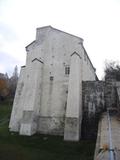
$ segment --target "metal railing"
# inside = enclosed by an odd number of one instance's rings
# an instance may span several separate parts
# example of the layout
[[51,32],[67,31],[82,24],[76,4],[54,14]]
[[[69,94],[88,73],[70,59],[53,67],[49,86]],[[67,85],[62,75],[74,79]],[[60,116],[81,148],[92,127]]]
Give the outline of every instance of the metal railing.
[[107,112],[108,124],[108,130],[109,144],[109,160],[115,160],[114,150],[112,142],[112,135],[111,122],[110,112],[108,108]]

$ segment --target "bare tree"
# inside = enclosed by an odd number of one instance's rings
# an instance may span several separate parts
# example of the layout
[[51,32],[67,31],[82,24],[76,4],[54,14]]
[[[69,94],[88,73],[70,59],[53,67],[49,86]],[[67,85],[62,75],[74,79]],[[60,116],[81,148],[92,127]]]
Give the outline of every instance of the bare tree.
[[119,63],[115,61],[110,61],[112,62],[105,62],[105,70],[104,68],[105,76],[105,80],[108,79],[113,79],[119,81],[120,81],[120,64]]
[[14,97],[16,89],[18,78],[18,68],[19,67],[15,66],[13,73],[10,79],[9,80],[10,94],[11,97]]

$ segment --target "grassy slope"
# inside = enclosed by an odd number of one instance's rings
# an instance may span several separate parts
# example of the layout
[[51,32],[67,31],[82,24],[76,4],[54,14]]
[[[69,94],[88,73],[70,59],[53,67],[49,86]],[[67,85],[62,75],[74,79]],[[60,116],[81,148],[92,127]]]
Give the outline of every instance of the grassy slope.
[[78,143],[70,142],[65,142],[63,141],[63,137],[54,136],[36,135],[30,137],[24,136],[18,136],[20,135],[14,133],[10,133],[8,130],[8,123],[10,115],[11,109],[11,105],[7,103],[3,103],[5,104],[0,104],[0,160],[93,160],[93,155],[95,144],[95,142],[91,141],[83,141],[83,140]]

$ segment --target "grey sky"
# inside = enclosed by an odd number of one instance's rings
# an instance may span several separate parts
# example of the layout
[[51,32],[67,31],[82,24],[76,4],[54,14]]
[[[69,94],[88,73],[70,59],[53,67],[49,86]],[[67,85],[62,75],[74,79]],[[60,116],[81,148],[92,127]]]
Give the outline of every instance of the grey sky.
[[78,36],[84,39],[84,45],[91,60],[94,66],[97,70],[97,74],[100,79],[103,75],[103,70],[105,59],[119,61],[120,59],[120,0],[19,0],[0,0],[0,72],[7,72],[11,73],[11,72],[16,64],[20,66],[25,64],[25,56],[26,58],[25,46],[27,45],[35,39],[36,28],[48,25],[52,25],[54,27]]

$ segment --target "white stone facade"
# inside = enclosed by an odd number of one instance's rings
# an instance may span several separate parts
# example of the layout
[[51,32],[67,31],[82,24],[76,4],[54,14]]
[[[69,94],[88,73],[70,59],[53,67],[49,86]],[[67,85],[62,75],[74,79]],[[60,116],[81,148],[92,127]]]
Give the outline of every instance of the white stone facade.
[[69,140],[78,141],[80,137],[80,132],[82,116],[82,80],[95,80],[96,78],[95,70],[83,46],[83,39],[64,32],[56,29],[50,26],[45,26],[47,27],[38,28],[36,34],[36,40],[26,47],[27,55],[26,62],[26,66],[22,67],[18,83],[15,97],[11,117],[9,127],[11,132],[12,131],[18,132],[22,135],[31,135],[37,132],[45,134],[64,135],[64,140]]

